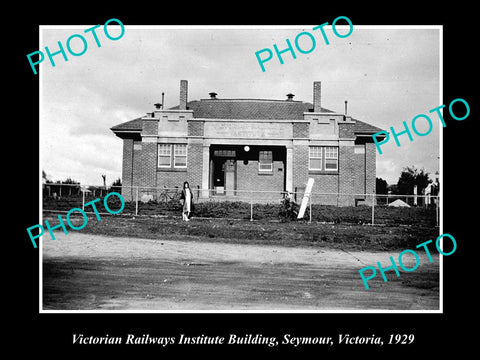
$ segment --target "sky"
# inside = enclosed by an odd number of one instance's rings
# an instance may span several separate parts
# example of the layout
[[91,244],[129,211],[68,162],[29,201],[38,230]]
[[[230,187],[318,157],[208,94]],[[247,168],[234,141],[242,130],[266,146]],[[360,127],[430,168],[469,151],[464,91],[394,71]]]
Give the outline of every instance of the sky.
[[[403,120],[411,127],[411,121],[417,114],[429,114],[434,128],[427,136],[419,137],[412,132],[413,142],[405,135],[399,136],[400,148],[392,139],[382,147],[383,154],[377,154],[377,175],[391,184],[396,183],[403,168],[409,166],[425,169],[433,180],[439,167],[441,125],[438,117],[428,111],[444,103],[441,98],[441,30],[437,27],[416,27],[354,26],[352,34],[344,38],[336,37],[329,26],[324,29],[330,45],[325,44],[319,32],[311,29],[318,24],[293,26],[223,27],[125,26],[124,35],[114,42],[105,36],[102,26],[95,31],[102,46],[98,48],[92,36],[83,32],[93,24],[82,26],[41,26],[39,49],[50,48],[52,53],[58,49],[58,41],[65,45],[68,38],[75,34],[84,34],[88,48],[82,56],[71,56],[67,51],[67,63],[60,54],[54,57],[56,66],[52,67],[47,57],[39,66],[40,126],[40,167],[52,181],[71,178],[85,185],[103,185],[102,173],[107,175],[107,185],[121,177],[122,153],[122,140],[113,134],[110,127],[144,115],[154,110],[154,104],[160,102],[164,91],[166,108],[178,105],[180,79],[188,80],[188,101],[209,98],[208,92],[216,92],[218,98],[242,98],[285,99],[288,93],[296,94],[294,100],[313,102],[313,81],[322,81],[322,107],[344,113],[344,101],[348,100],[348,115],[386,130],[392,127],[398,132],[404,131]],[[288,53],[284,53],[284,65],[275,58],[264,64],[266,71],[262,72],[255,55],[257,51],[277,45],[279,49],[285,48],[287,37],[292,43],[300,31],[310,32],[316,39],[316,48],[308,54],[296,53],[296,60]],[[83,47],[79,38],[73,38],[70,44],[73,51],[80,53]],[[427,132],[428,126],[421,118],[416,124],[418,132]],[[109,24],[108,30],[112,37],[120,36],[120,28]],[[304,35],[299,45],[306,49],[311,46]],[[348,27],[336,26],[340,34],[347,34]]]

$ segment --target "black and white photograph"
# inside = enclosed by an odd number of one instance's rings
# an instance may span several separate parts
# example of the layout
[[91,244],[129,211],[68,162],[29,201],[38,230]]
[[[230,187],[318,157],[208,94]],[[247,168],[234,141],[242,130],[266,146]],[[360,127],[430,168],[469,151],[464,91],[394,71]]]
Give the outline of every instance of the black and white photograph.
[[467,326],[475,308],[475,253],[476,178],[475,173],[476,96],[472,89],[477,72],[469,10],[458,4],[439,11],[406,6],[354,9],[343,3],[330,10],[319,2],[310,13],[306,4],[282,4],[284,16],[234,3],[228,11],[207,3],[182,5],[173,12],[164,4],[137,4],[53,12],[35,5],[25,15],[16,59],[23,73],[21,103],[14,110],[25,126],[16,131],[26,150],[14,152],[22,174],[10,171],[8,176],[27,180],[26,185],[8,191],[27,211],[16,219],[16,254],[24,270],[10,277],[16,285],[10,293],[17,317],[6,325],[12,329],[8,343],[17,350],[26,348],[27,328],[31,333],[28,347],[46,353],[120,356],[177,357],[181,354],[250,353],[260,356],[291,354],[302,357],[311,351],[318,356],[395,354],[413,355],[425,350],[433,357],[448,348],[471,348],[474,331]]

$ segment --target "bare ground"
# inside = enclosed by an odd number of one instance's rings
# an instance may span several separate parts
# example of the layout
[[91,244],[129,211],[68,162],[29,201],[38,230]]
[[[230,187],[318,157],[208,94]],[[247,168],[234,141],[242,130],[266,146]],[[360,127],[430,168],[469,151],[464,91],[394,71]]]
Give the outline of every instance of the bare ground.
[[[43,310],[191,310],[224,310],[228,311],[243,310],[384,310],[439,310],[439,256],[432,254],[434,262],[429,262],[426,255],[419,250],[420,266],[413,272],[402,272],[398,278],[392,270],[387,272],[388,281],[384,282],[380,274],[369,282],[370,289],[366,290],[358,272],[361,268],[381,262],[385,267],[389,266],[389,255],[397,259],[401,250],[385,252],[304,247],[290,247],[278,245],[238,244],[216,242],[208,242],[208,238],[189,236],[182,240],[173,240],[161,234],[158,239],[149,239],[98,235],[72,231],[67,235],[58,233],[54,242],[45,236],[41,249],[43,253]],[[413,267],[413,257],[406,255],[403,259],[405,266]]]

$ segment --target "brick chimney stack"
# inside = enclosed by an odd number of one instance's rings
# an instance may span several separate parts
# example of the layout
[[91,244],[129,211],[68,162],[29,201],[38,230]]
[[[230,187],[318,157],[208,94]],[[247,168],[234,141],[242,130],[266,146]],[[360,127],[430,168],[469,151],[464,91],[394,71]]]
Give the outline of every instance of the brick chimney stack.
[[182,110],[186,110],[187,108],[188,87],[188,81],[186,80],[181,80],[180,83],[180,100],[179,109]]
[[321,112],[321,82],[319,81],[315,81],[313,84],[313,100],[314,110],[312,111],[316,112],[314,113]]

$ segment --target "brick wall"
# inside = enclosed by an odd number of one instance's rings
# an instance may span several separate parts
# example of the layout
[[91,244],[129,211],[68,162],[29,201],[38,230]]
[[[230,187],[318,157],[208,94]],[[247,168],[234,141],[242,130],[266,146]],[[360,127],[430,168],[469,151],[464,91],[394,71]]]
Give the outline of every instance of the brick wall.
[[202,141],[198,142],[194,142],[191,138],[188,143],[187,154],[187,180],[192,188],[198,186],[202,187],[202,178],[203,166],[202,168],[203,160],[203,146]]
[[[313,194],[311,199],[312,203],[316,204],[331,205],[337,205],[339,198],[335,195],[321,195],[318,193],[329,194],[334,193],[338,193],[338,182],[339,176],[336,174],[309,174],[309,178],[310,177],[314,179],[314,183],[312,191]],[[299,200],[297,196],[297,201],[301,202],[301,196]]]
[[[376,149],[373,143],[356,146],[365,148],[364,153],[355,153],[355,146],[350,146],[343,145],[339,147],[339,172],[332,174],[315,174],[309,172],[308,140],[299,140],[298,137],[308,136],[308,123],[294,123],[294,134],[298,140],[293,140],[292,155],[293,160],[292,183],[292,188],[303,191],[309,178],[313,177],[315,181],[313,192],[322,193],[343,193],[348,194],[369,193],[375,193],[376,165]],[[123,151],[122,172],[123,196],[128,201],[134,199],[135,193],[127,190],[129,186],[167,187],[172,188],[182,186],[184,181],[188,181],[191,187],[195,189],[202,184],[203,145],[201,139],[189,138],[188,143],[188,159],[187,169],[174,169],[167,171],[157,168],[157,154],[158,148],[156,142],[143,142],[125,139],[123,143]],[[286,165],[282,154],[283,158],[275,159],[273,171],[271,175],[258,174],[258,160],[249,160],[247,165],[242,160],[237,161],[236,190],[278,190],[278,199],[280,199],[280,192],[284,190]],[[342,206],[355,204],[354,196],[325,196],[316,196],[311,200],[315,203],[330,204]],[[200,137],[203,133],[204,121],[188,121],[188,128],[189,134]],[[350,136],[352,127],[348,124],[338,125],[342,129],[342,137]],[[144,121],[144,131],[151,132],[155,131],[155,121]],[[371,204],[371,199],[367,198],[364,204]],[[277,198],[271,195],[263,195],[267,197]],[[301,197],[296,200],[301,201]]]
[[187,171],[175,171],[157,170],[157,181],[155,186],[159,188],[163,188],[165,187],[171,189],[176,188],[174,187],[182,188],[184,181],[188,181],[192,188],[197,185],[193,183],[187,178]]
[[142,122],[142,134],[145,135],[157,135],[158,133],[158,128],[159,120],[157,119],[144,119]]
[[[138,186],[142,185],[141,180],[141,161],[142,149],[143,145],[141,141],[134,141],[134,148],[132,152],[133,154],[132,158],[133,162],[132,171],[132,186]],[[135,145],[140,145],[140,149],[135,149]]]
[[[354,194],[355,161],[354,156],[354,146],[339,146],[339,193],[344,194]],[[355,204],[354,197],[346,196],[339,196],[339,206],[350,206]]]
[[293,191],[296,187],[301,188],[306,186],[309,176],[308,172],[309,160],[309,155],[308,142],[304,142],[300,143],[298,141],[294,141],[293,150]]
[[123,147],[122,170],[122,195],[126,201],[132,201],[132,195],[131,188],[132,184],[133,166],[133,143],[134,143],[133,139],[123,139]]
[[[142,186],[149,187],[156,186],[157,149],[157,143],[150,143],[139,141],[132,141],[132,154],[131,158],[133,162],[131,169],[131,182],[122,184],[125,186],[125,190],[128,191],[127,184],[131,185],[133,187]],[[135,200],[136,196],[136,189],[130,188],[129,200]],[[139,191],[139,198],[144,193],[149,193],[149,191]],[[128,176],[124,175],[125,179]]]
[[355,138],[354,129],[355,124],[351,122],[344,123],[346,122],[339,121],[338,124],[339,134],[339,138],[344,139],[348,138],[349,139],[353,139]]
[[365,186],[365,144],[359,144],[355,145],[356,153],[355,151],[354,158],[354,192],[358,194],[364,194],[366,189]]
[[[266,194],[257,193],[253,195],[253,199],[264,199],[281,200],[281,193],[284,189],[285,165],[283,161],[273,161],[273,172],[266,174],[260,174],[258,170],[258,161],[251,160],[250,159],[246,165],[243,161],[237,161],[237,190],[241,190],[246,191],[250,190],[263,191],[277,191],[274,193]],[[238,192],[239,197],[251,196],[252,195]]]
[[[138,185],[149,187],[155,187],[156,185],[157,154],[157,143],[151,142],[142,142],[142,149],[140,152],[139,160],[138,179]],[[135,153],[136,156],[136,150]]]
[[188,123],[188,136],[204,136],[204,126],[205,122],[204,121],[196,120],[189,120]]
[[293,124],[293,138],[308,138],[309,136],[309,129],[310,123],[296,122],[294,123]]
[[[320,174],[308,171],[309,161],[308,144],[296,143],[293,147],[293,189],[297,188],[298,191],[303,192],[309,177],[315,180],[313,191],[315,193],[331,193],[354,194],[355,161],[354,156],[354,146],[339,146],[339,171],[331,174]],[[312,203],[317,203],[329,205],[350,206],[355,204],[354,196],[320,195],[315,195],[312,199]],[[301,196],[297,197],[297,201],[301,201]]]
[[187,169],[168,169],[170,170],[160,169],[156,169],[156,182],[155,187],[162,188],[164,187],[172,189],[176,187],[182,188],[185,181],[187,181],[192,189],[196,189],[199,185],[201,189],[202,173],[202,143],[189,143],[187,146]]
[[321,82],[319,81],[315,81],[313,84],[313,96],[314,112],[321,112]]
[[365,143],[365,153],[366,157],[365,166],[365,189],[368,194],[375,194],[376,190],[376,147],[374,143]]

